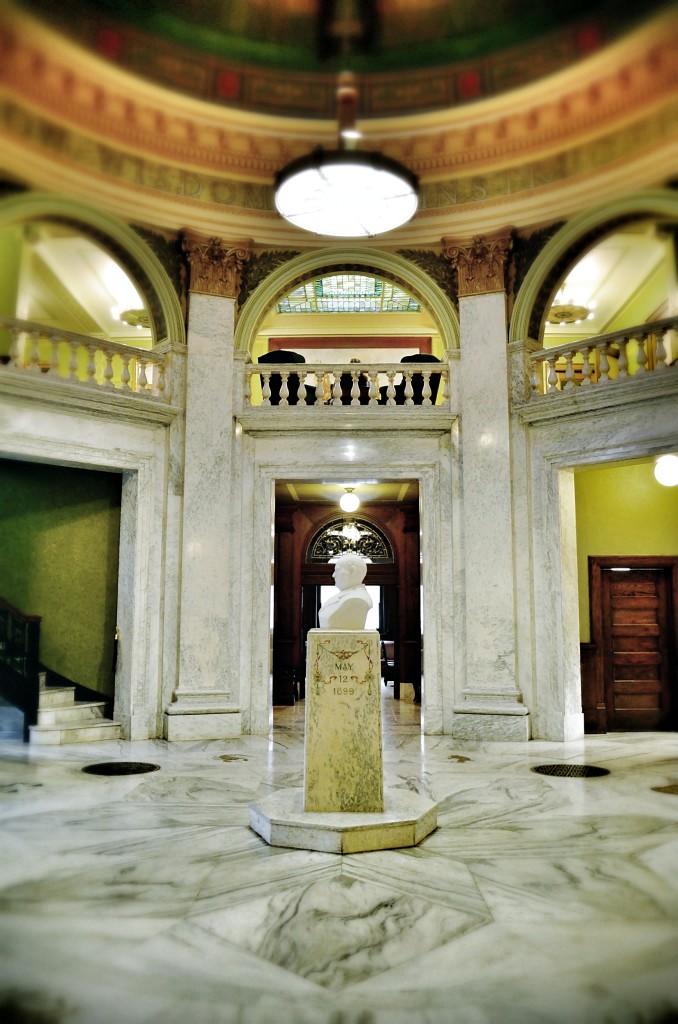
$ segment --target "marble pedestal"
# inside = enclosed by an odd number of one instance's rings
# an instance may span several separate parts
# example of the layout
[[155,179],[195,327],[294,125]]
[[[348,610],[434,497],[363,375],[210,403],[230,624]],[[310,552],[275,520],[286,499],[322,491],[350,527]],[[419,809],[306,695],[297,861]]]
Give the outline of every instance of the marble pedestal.
[[304,789],[280,790],[250,808],[250,827],[271,845],[337,853],[351,853],[414,846],[437,827],[436,804],[408,790],[389,790],[384,794],[382,750],[379,635],[376,631],[310,630],[308,637],[306,692]]

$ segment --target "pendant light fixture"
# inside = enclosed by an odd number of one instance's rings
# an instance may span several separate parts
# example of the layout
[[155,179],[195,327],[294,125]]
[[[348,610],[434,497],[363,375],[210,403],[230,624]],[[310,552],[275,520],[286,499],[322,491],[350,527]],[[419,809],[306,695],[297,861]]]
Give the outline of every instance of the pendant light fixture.
[[343,72],[339,75],[337,93],[338,123],[338,148],[332,151],[319,147],[309,154],[291,162],[277,174],[275,184],[275,202],[278,212],[291,224],[318,235],[351,238],[368,237],[384,233],[402,225],[414,217],[418,204],[418,182],[416,176],[396,161],[377,152],[358,151],[355,146],[360,134],[355,127],[358,93],[353,72]]
[[341,497],[339,503],[342,510],[347,513],[352,513],[356,511],[360,505],[360,501],[358,497],[354,492],[353,487],[346,487],[344,493]]

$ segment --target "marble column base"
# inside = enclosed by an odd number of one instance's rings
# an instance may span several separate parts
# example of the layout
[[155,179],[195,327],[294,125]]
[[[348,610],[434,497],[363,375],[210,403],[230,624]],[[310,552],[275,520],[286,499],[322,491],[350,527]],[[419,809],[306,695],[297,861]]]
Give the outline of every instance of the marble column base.
[[531,731],[529,714],[525,708],[518,712],[508,712],[504,709],[500,710],[466,711],[455,706],[451,726],[450,734],[459,739],[487,741],[526,741],[530,739]]
[[196,739],[205,740],[231,738],[242,735],[242,714],[238,708],[230,708],[220,694],[184,694],[166,708],[164,719],[164,738],[169,741],[192,740]]
[[418,844],[437,827],[437,805],[409,790],[389,789],[384,790],[384,810],[380,812],[304,812],[304,791],[299,788],[280,790],[250,807],[250,827],[270,845],[291,848],[341,854],[348,854],[413,846]]

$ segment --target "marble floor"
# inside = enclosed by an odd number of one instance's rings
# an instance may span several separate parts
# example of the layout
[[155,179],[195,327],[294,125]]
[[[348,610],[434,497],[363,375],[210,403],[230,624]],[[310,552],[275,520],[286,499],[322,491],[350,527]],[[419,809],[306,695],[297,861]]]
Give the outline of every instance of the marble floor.
[[[451,737],[421,737],[418,706],[386,697],[383,704],[385,784],[426,794],[438,803],[438,828],[417,848],[343,856],[269,847],[248,826],[248,804],[279,788],[303,784],[303,705],[276,710],[272,736],[170,744],[160,741],[30,748],[5,733],[0,738],[0,1020],[9,1024],[467,1024],[663,1024],[678,1021],[678,734],[666,733],[593,736],[574,743],[459,743]],[[83,773],[83,766],[110,760],[150,761],[160,769],[149,774],[104,777]],[[606,776],[586,779],[537,775],[529,769],[540,764],[590,764],[610,770]]]

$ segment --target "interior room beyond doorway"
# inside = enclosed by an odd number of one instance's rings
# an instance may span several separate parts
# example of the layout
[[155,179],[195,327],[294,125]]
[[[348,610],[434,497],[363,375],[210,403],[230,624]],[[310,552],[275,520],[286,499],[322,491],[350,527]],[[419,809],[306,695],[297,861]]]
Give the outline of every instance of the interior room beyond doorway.
[[[369,565],[365,582],[374,602],[368,627],[378,629],[382,642],[381,684],[385,700],[409,703],[417,710],[421,700],[422,674],[419,483],[411,480],[384,481],[368,480],[299,481],[277,480],[275,486],[275,537],[272,611],[272,703],[275,708],[292,707],[305,696],[306,638],[309,630],[318,627],[318,611],[325,596],[334,592],[333,561],[345,550],[358,551]],[[343,511],[338,501],[350,488],[361,503],[355,511]]]

